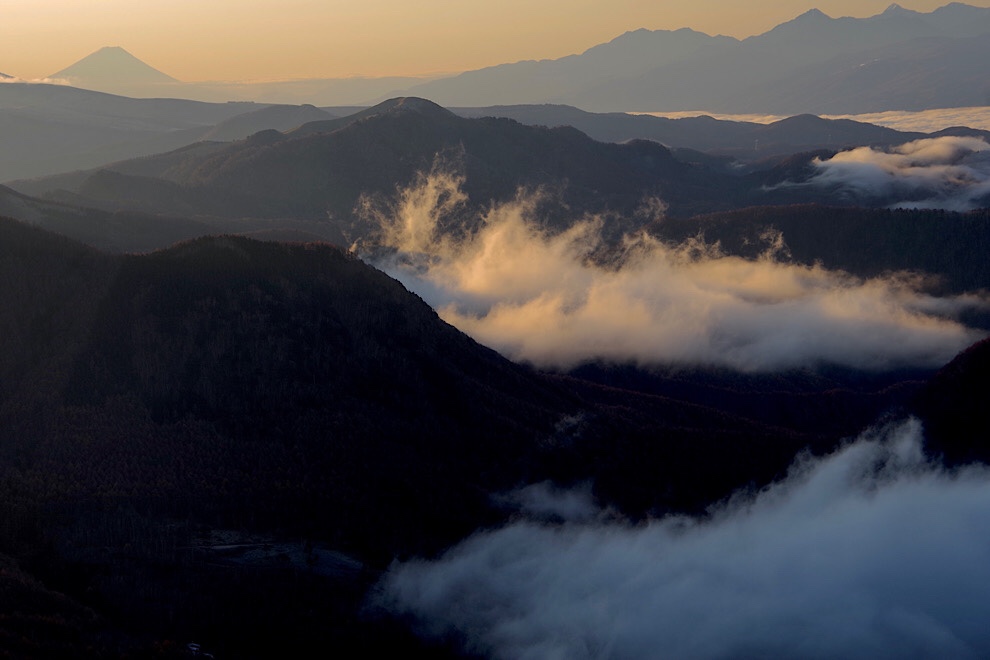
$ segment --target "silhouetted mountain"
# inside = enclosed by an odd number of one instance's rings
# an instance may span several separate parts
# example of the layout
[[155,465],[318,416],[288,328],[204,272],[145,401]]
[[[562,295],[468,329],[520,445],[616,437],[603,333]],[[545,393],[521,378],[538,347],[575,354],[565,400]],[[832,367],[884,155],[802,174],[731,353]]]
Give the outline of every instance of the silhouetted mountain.
[[582,53],[554,60],[526,61],[490,67],[427,83],[410,88],[407,93],[434,99],[444,105],[479,105],[529,103],[564,97],[586,87],[617,76],[634,77],[662,65],[687,59],[702,53],[719,53],[737,40],[722,36],[714,37],[686,28],[674,31],[642,29],[625,33],[607,43],[593,47]]
[[966,107],[990,104],[990,91],[982,64],[990,57],[990,35],[980,35],[973,37],[923,37],[842,55],[800,68],[774,81],[739,90],[732,102],[737,111],[763,110],[772,106],[775,112],[860,113],[897,109],[913,111],[939,107]]
[[304,123],[332,116],[311,106],[269,106],[252,103],[206,103],[169,98],[137,99],[77,89],[63,85],[4,83],[0,88],[0,139],[5,147],[0,156],[0,182],[93,167],[125,158],[155,154],[185,146],[201,140],[239,140],[264,129],[288,130]]
[[766,124],[751,122],[719,120],[704,116],[675,119],[622,113],[589,113],[570,105],[536,105],[497,106],[477,108],[453,108],[454,113],[467,117],[507,117],[525,124],[551,126],[572,126],[601,141],[621,142],[633,139],[651,139],[673,148],[688,148],[750,160],[819,149],[839,150],[850,146],[900,144],[927,136],[921,133],[901,131],[856,121],[823,119],[813,115],[794,117]]
[[[477,222],[477,213],[494,201],[512,200],[520,188],[532,190],[542,187],[561,194],[548,196],[542,213],[551,224],[569,221],[582,212],[615,213],[631,220],[645,197],[661,195],[675,215],[734,206],[745,192],[737,178],[676,161],[665,147],[653,142],[637,141],[619,145],[596,142],[575,129],[531,127],[501,118],[465,119],[423,99],[396,99],[346,118],[314,122],[283,134],[271,131],[223,147],[205,145],[159,156],[114,164],[82,180],[60,177],[58,185],[79,196],[70,201],[101,208],[240,217],[286,217],[325,222],[337,232],[333,240],[342,243],[365,236],[375,228],[354,212],[360,198],[391,197],[437,163],[465,178],[464,189],[473,203],[464,209],[464,222]],[[125,179],[136,176],[159,181]],[[31,189],[38,195],[40,184]]]
[[[804,204],[885,206],[908,198],[907,193],[869,198],[845,192],[841,187],[808,184],[820,172],[812,160],[832,158],[832,149],[776,157],[806,144],[884,144],[922,137],[847,120],[827,120],[805,114],[766,125],[719,121],[704,117],[680,120],[590,115],[573,109],[562,114],[608,130],[633,122],[668,134],[685,140],[708,139],[713,152],[765,157],[751,165],[752,174],[703,154],[684,152],[685,163],[658,143],[637,139],[621,144],[598,143],[572,127],[525,126],[505,118],[464,118],[423,99],[396,99],[346,117],[311,122],[284,133],[269,129],[233,143],[202,142],[168,153],[117,163],[95,170],[18,183],[18,188],[57,204],[87,211],[90,221],[69,227],[52,208],[38,216],[39,200],[10,202],[8,214],[115,251],[143,251],[204,233],[297,232],[344,245],[373,236],[378,226],[359,210],[366,202],[385,204],[435,166],[465,178],[462,186],[472,201],[447,220],[446,230],[461,231],[474,227],[490,204],[513,200],[520,189],[549,191],[541,200],[538,215],[548,227],[565,227],[587,212],[606,215],[606,237],[613,239],[653,220],[635,212],[647,197],[656,196],[668,203],[669,227],[684,227],[681,239],[711,225],[707,219],[684,221],[693,215],[755,206]],[[933,273],[956,272],[951,261],[935,264],[921,252],[912,250],[908,256],[887,255],[876,261],[880,268],[919,268]],[[831,258],[828,250],[814,247],[835,245],[856,260],[865,253],[850,236],[800,246],[802,259]],[[882,215],[860,210],[858,217],[880,241],[900,241],[897,222],[873,224]],[[507,111],[535,120],[556,117],[557,107],[522,106]],[[117,218],[112,239],[99,239],[108,214]],[[949,233],[936,241],[949,241],[936,256],[954,253],[957,234]],[[752,227],[744,232],[753,249],[761,249],[760,230]],[[818,217],[818,210],[784,209],[796,224],[804,211]],[[297,117],[295,110],[272,108],[271,116]],[[130,238],[123,232],[123,218],[136,218]],[[980,131],[958,129],[945,133],[983,135]],[[149,221],[155,215],[162,215],[157,231]],[[195,216],[195,225],[174,219]],[[962,242],[973,246],[974,233]],[[754,217],[768,213],[758,208]]]
[[[0,550],[29,558],[32,572],[106,615],[106,624],[128,632],[130,648],[152,648],[168,639],[197,639],[230,657],[252,657],[313,649],[313,644],[360,643],[365,648],[415,649],[418,643],[382,622],[362,620],[358,614],[363,595],[393,557],[437,551],[478,527],[504,521],[512,513],[493,503],[492,494],[551,478],[564,484],[593,480],[596,496],[632,517],[675,511],[699,511],[745,484],[762,485],[779,476],[800,449],[829,450],[861,420],[903,399],[913,386],[895,393],[896,378],[870,385],[798,374],[734,380],[730,375],[682,374],[676,384],[624,375],[626,390],[561,375],[542,375],[509,362],[439,320],[433,310],[388,277],[330,245],[283,245],[230,237],[205,238],[144,256],[112,257],[23,224],[1,220],[0,230],[0,324],[5,340],[0,352]],[[790,424],[774,407],[801,399],[801,423]],[[826,429],[814,427],[815,418],[831,420]]]
[[194,219],[181,216],[189,208],[169,196],[174,186],[160,180],[126,176],[105,172],[92,177],[66,177],[79,182],[87,181],[91,185],[102,185],[104,191],[117,190],[124,200],[131,194],[156,195],[162,205],[173,209],[174,215],[149,214],[140,212],[100,209],[78,203],[80,196],[63,190],[44,200],[28,196],[0,185],[0,216],[7,216],[54,232],[108,252],[146,252],[167,247],[177,242],[214,234],[237,234],[267,238],[271,240],[314,241],[327,240],[337,235],[327,230],[326,223],[288,218],[229,218],[200,216]]
[[863,277],[874,277],[893,271],[910,271],[929,274],[933,279],[928,283],[935,291],[956,293],[990,288],[990,265],[984,257],[990,246],[990,211],[984,210],[964,214],[933,210],[895,210],[798,205],[794,206],[757,207],[684,219],[668,218],[655,229],[666,240],[680,241],[700,233],[710,242],[718,242],[723,252],[754,259],[768,247],[765,238],[768,231],[780,233],[789,253],[784,258],[808,265],[819,263],[830,269],[842,270]]
[[[831,18],[815,8],[764,33],[741,41],[689,32],[636,31],[575,56],[550,61],[517,63],[473,71],[409,89],[406,93],[429,96],[443,105],[478,106],[500,103],[563,103],[594,111],[657,111],[696,110],[788,114],[810,112],[847,113],[985,104],[988,96],[979,74],[990,32],[990,9],[953,3],[930,13],[908,11],[895,5],[873,18]],[[940,44],[926,56],[909,57],[901,64],[897,60],[918,47],[921,39]],[[568,75],[569,68],[590,61],[586,75]],[[931,82],[940,93],[916,95]],[[597,57],[623,52],[624,58]]]
[[259,108],[253,104],[211,104],[173,99],[135,99],[82,90],[62,85],[6,83],[0,86],[0,138],[5,146],[0,158],[0,181],[71,171],[121,159],[161,152],[195,142],[217,123]]
[[207,141],[231,141],[245,138],[255,133],[266,130],[286,131],[313,122],[333,118],[330,113],[310,105],[291,106],[283,105],[274,105],[247,112],[222,121],[201,135],[199,139]]
[[174,83],[179,81],[148,65],[120,47],[103,47],[66,68],[50,75],[48,79],[63,80],[77,87],[97,89],[103,91],[111,91],[111,88],[130,89],[135,87],[152,86],[164,83]]
[[922,418],[925,425],[928,450],[954,466],[975,462],[990,462],[990,414],[987,409],[986,395],[990,388],[990,338],[976,344],[958,356],[936,374],[914,400],[912,410]]

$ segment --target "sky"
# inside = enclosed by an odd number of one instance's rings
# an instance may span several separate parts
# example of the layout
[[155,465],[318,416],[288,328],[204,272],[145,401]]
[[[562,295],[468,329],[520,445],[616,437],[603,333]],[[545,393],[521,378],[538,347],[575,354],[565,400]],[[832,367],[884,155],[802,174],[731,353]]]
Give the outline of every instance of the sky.
[[[831,16],[863,17],[883,12],[890,0],[762,0],[757,11],[754,4],[728,0],[547,0],[534,3],[529,0],[422,0],[414,4],[401,0],[210,0],[17,0],[4,0],[0,7],[0,72],[24,79],[45,78],[104,46],[121,46],[150,65],[184,82],[270,80],[299,78],[445,74],[527,59],[556,58],[579,52],[633,29],[678,29],[683,27],[741,38],[764,32],[814,7]],[[910,0],[900,3],[907,8],[927,13],[949,0]]]

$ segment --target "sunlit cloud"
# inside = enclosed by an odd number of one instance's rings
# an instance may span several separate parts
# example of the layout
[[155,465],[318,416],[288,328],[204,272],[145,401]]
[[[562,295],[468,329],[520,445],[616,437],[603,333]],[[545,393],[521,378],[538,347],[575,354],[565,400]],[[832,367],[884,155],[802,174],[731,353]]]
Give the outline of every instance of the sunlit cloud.
[[[889,111],[859,114],[819,115],[825,119],[846,119],[886,127],[899,131],[929,133],[936,132],[947,128],[961,126],[983,130],[990,130],[990,107],[986,106],[934,109],[919,111]],[[723,113],[695,110],[691,111],[657,112],[632,112],[628,114],[646,115],[676,119],[703,116],[710,116],[719,120],[770,124],[786,118],[790,115],[770,114],[743,114]]]
[[818,173],[808,183],[837,188],[842,192],[857,199],[874,200],[896,199],[890,206],[905,208],[934,208],[965,211],[990,204],[990,145],[977,137],[941,137],[914,141],[888,150],[864,147],[842,152],[827,160],[816,159],[812,162]]
[[990,478],[984,467],[949,473],[924,461],[919,423],[910,421],[863,437],[828,458],[798,461],[787,478],[758,494],[738,497],[703,520],[671,516],[634,527],[611,519],[552,525],[527,520],[475,535],[434,561],[412,561],[394,565],[380,584],[378,606],[412,617],[423,636],[462,640],[466,650],[497,658],[702,658],[757,657],[821,658],[930,657],[974,658],[990,656],[990,627],[986,626],[990,589]]
[[764,113],[754,114],[742,114],[711,112],[700,110],[685,111],[649,112],[638,111],[626,113],[634,115],[644,115],[674,119],[694,118],[705,116],[724,121],[746,122],[764,124],[769,124],[787,118],[789,115],[771,114]]
[[53,78],[29,79],[31,80],[22,79],[15,76],[8,77],[0,77],[0,84],[5,83],[30,84],[45,84],[70,86],[71,82],[65,79]]
[[982,335],[951,319],[967,308],[986,304],[975,296],[936,298],[917,291],[917,280],[904,276],[864,280],[817,266],[800,266],[775,260],[781,245],[768,243],[767,253],[757,261],[721,255],[717,247],[696,239],[674,247],[642,233],[629,236],[603,260],[602,218],[586,217],[557,233],[540,228],[535,220],[540,194],[521,194],[509,203],[494,205],[483,215],[476,230],[463,235],[440,230],[452,214],[463,213],[467,202],[458,177],[434,172],[400,194],[396,202],[384,208],[366,204],[363,211],[382,225],[381,242],[397,251],[392,257],[377,257],[375,262],[436,308],[442,318],[510,358],[542,366],[568,368],[593,359],[650,364],[694,364],[723,366],[746,371],[776,370],[828,363],[864,369],[883,369],[906,365],[939,366]]
[[930,133],[957,126],[962,126],[983,130],[990,130],[990,106],[936,109],[920,111],[891,111],[853,115],[823,115],[823,117],[833,119],[850,119],[861,122],[879,125],[901,131]]

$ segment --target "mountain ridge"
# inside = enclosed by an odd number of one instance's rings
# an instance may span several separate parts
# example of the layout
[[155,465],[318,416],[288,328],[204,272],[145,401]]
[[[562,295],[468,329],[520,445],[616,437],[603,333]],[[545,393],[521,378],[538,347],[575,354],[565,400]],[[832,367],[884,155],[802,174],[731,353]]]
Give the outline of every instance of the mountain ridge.
[[[823,111],[809,105],[784,110],[779,100],[765,89],[747,101],[758,105],[745,105],[735,102],[736,97],[746,97],[748,87],[782,85],[788,76],[795,76],[798,68],[820,65],[831,58],[848,57],[857,52],[891,48],[915,38],[975,39],[990,32],[990,9],[954,3],[925,14],[888,7],[885,12],[866,18],[832,18],[814,8],[759,35],[740,40],[716,41],[714,37],[693,32],[709,39],[690,52],[682,49],[678,55],[651,61],[640,59],[635,66],[602,70],[564,89],[547,83],[555,70],[566,62],[587,58],[605,43],[579,54],[553,60],[497,65],[406,89],[402,94],[425,95],[446,106],[474,106],[513,103],[564,103],[592,111],[664,111],[704,109],[711,112],[767,112],[780,114]],[[856,99],[833,98],[836,113],[851,113],[903,109],[900,96],[882,96],[878,104],[867,105]],[[653,40],[674,51],[678,47],[669,41],[677,32],[635,30],[608,42],[614,46],[632,38]],[[951,102],[954,107],[961,104],[978,105],[985,101],[976,90],[967,93],[963,82],[954,85],[958,92]],[[494,89],[514,90],[514,96],[495,98]],[[902,97],[910,93],[905,82],[897,88]],[[935,107],[928,98],[924,107]]]

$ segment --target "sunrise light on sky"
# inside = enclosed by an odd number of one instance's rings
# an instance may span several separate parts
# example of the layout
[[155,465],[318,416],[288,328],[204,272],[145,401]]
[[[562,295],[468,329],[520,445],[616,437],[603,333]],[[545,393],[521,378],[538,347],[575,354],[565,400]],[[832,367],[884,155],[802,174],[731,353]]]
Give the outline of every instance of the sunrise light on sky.
[[[542,0],[538,3],[521,0],[481,1],[431,0],[415,3],[386,0],[359,2],[336,0],[144,0],[138,4],[131,0],[6,0],[0,22],[0,71],[26,80],[46,77],[104,46],[121,46],[147,63],[182,81],[263,80],[296,78],[440,74],[527,59],[556,58],[575,53],[634,29],[676,29],[684,27],[742,38],[765,31],[814,7],[831,16],[868,16],[883,12],[890,0],[766,0],[756,5],[729,0],[669,0],[663,3],[640,0]],[[928,13],[948,0],[915,0],[902,3],[907,8]]]

